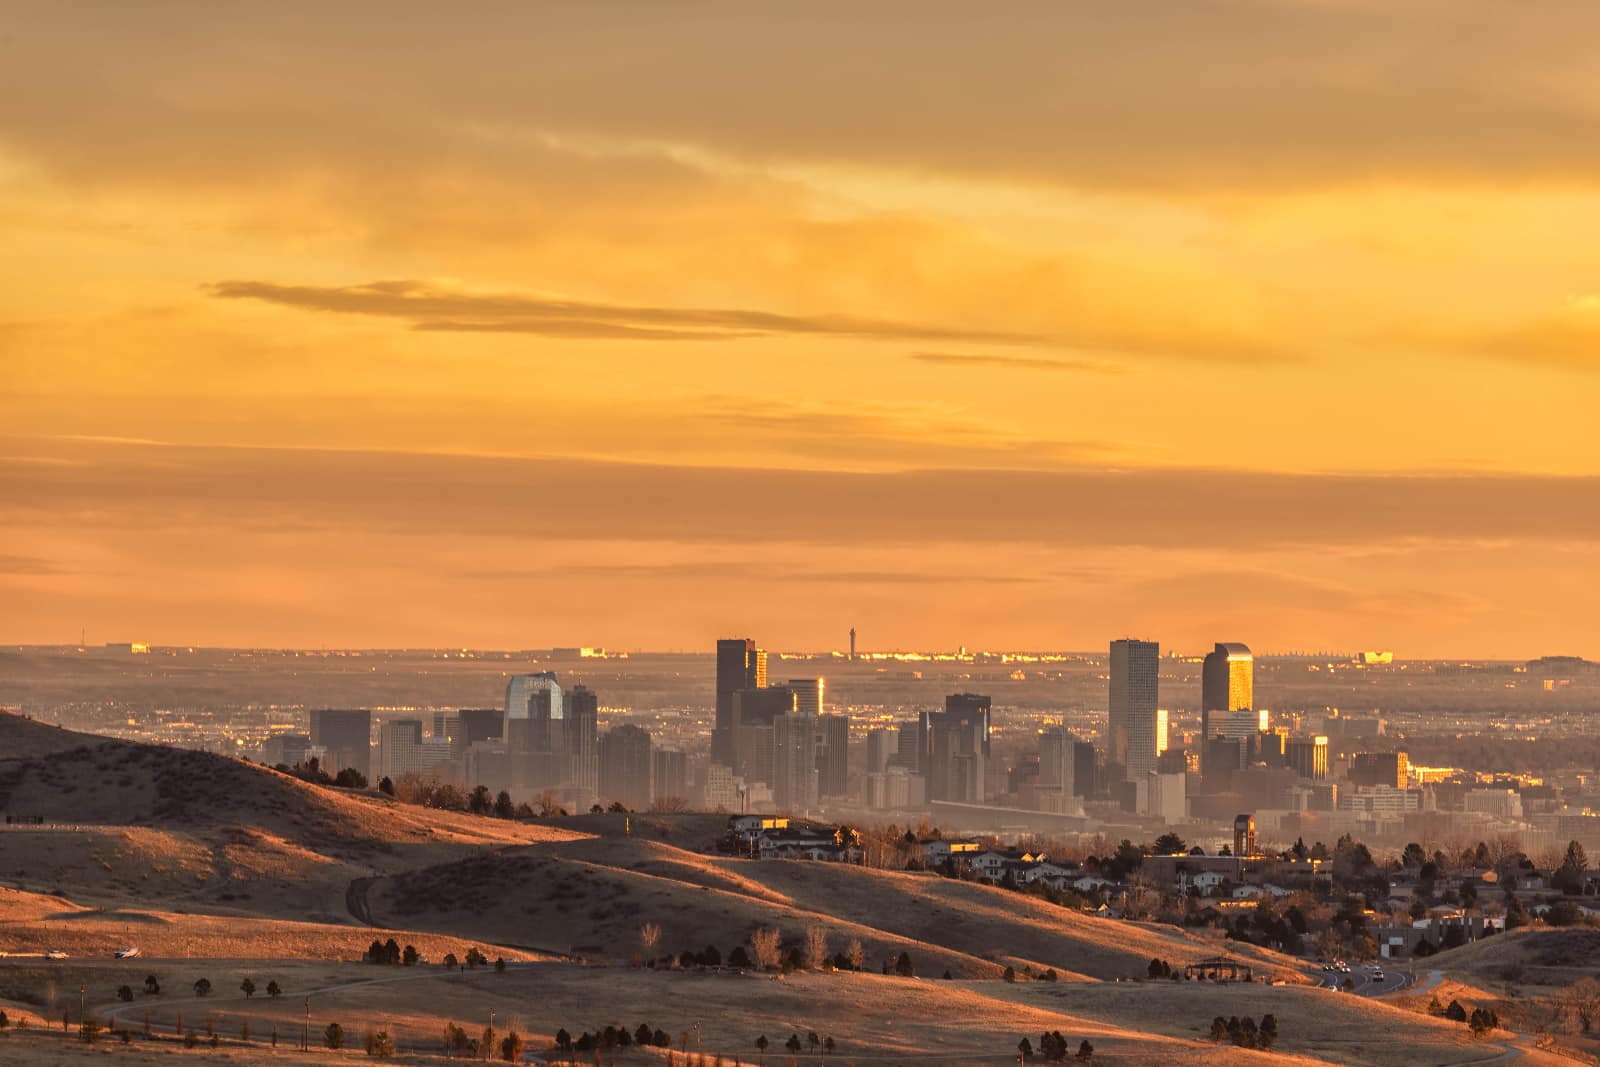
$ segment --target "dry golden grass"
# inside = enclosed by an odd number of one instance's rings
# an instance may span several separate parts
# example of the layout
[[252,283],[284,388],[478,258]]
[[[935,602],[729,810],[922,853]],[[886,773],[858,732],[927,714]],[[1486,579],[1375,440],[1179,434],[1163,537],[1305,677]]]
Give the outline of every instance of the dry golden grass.
[[[211,976],[220,993],[203,1003],[184,997],[140,998],[122,1013],[123,1023],[140,1029],[148,1009],[154,1033],[172,1034],[180,1011],[186,1027],[200,1027],[208,1016],[220,1034],[234,1038],[243,1019],[262,1038],[276,1025],[282,1035],[299,1034],[304,992],[310,991],[312,1033],[337,1021],[353,1036],[375,1027],[390,1028],[406,1052],[433,1052],[446,1022],[460,1023],[476,1036],[494,1010],[497,1029],[515,1028],[535,1050],[549,1047],[558,1027],[573,1033],[615,1025],[635,1028],[641,1021],[667,1031],[679,1047],[686,1033],[707,1052],[756,1061],[755,1036],[764,1033],[772,1044],[771,1063],[787,1062],[781,1046],[790,1033],[833,1036],[839,1063],[1015,1063],[1017,1039],[1059,1029],[1072,1044],[1089,1039],[1101,1064],[1340,1063],[1432,1067],[1487,1059],[1504,1051],[1499,1043],[1474,1041],[1465,1027],[1399,1011],[1360,998],[1299,987],[1152,983],[1008,984],[996,981],[946,982],[851,974],[773,977],[655,972],[556,964],[448,975],[428,970],[371,977],[371,968],[301,965],[282,974],[289,995],[275,1002],[229,994],[245,971],[220,964]],[[1213,1015],[1270,1013],[1280,1018],[1281,1047],[1269,1055],[1213,1045],[1203,1034]],[[620,1054],[623,1063],[661,1063],[658,1054]],[[117,1006],[103,1000],[94,1006],[102,1013]],[[108,988],[109,976],[92,987]]]
[[[108,1055],[131,1062],[323,1063],[367,1060],[361,1052],[297,1054],[264,1046],[272,1027],[297,1035],[307,995],[315,1031],[339,1021],[357,1045],[368,1027],[392,1027],[409,1062],[432,1062],[446,1021],[479,1031],[490,1010],[543,1049],[555,1031],[650,1023],[675,1037],[696,1029],[705,1050],[756,1061],[755,1035],[766,1033],[774,1066],[788,1062],[783,1040],[816,1031],[839,1042],[839,1063],[1015,1063],[1017,1039],[1050,1029],[1096,1045],[1096,1062],[1173,1064],[1364,1063],[1413,1067],[1550,1058],[1507,1035],[1475,1043],[1466,1027],[1413,1010],[1304,986],[1104,981],[1143,975],[1152,956],[1178,965],[1219,953],[1298,979],[1297,964],[1274,953],[1169,927],[1097,919],[1006,890],[919,874],[796,861],[752,861],[708,852],[726,820],[718,816],[580,816],[530,825],[400,806],[378,796],[319,788],[233,759],[90,738],[0,715],[0,804],[74,826],[0,830],[0,872],[29,891],[0,889],[0,951],[66,950],[72,959],[0,958],[0,1008],[57,1026],[82,987],[92,1011],[142,1030],[145,1016],[170,1040],[91,1048],[32,1030],[0,1036],[0,1064],[76,1064]],[[374,938],[414,944],[431,960],[476,944],[491,958],[532,959],[540,948],[623,961],[638,952],[640,924],[660,925],[659,956],[714,944],[725,956],[760,927],[778,927],[790,947],[815,925],[827,929],[830,953],[860,939],[870,973],[733,974],[590,966],[543,957],[500,973],[353,964]],[[1496,967],[1565,968],[1587,945],[1526,933],[1496,938],[1438,958],[1454,979],[1440,994],[1487,999]],[[1214,1014],[1279,1017],[1282,1047],[1269,1055],[1212,1045],[1205,1035]],[[182,1027],[212,1026],[231,1039],[248,1018],[256,1044],[184,1051],[173,1039]],[[1004,964],[1059,973],[1057,983],[997,980]],[[120,1005],[117,986],[140,990],[148,973],[160,977],[164,994]],[[922,978],[887,977],[874,972],[905,950]],[[625,1064],[662,1064],[659,1053],[632,1050],[615,1057]],[[110,951],[132,942],[144,957],[113,962]],[[210,979],[216,995],[198,1001],[191,988],[198,977]],[[247,1001],[237,989],[246,974],[263,990]],[[353,920],[363,901],[380,929]],[[287,995],[270,1002],[263,991],[275,978]]]
[[569,858],[544,849],[525,849],[494,853],[385,879],[376,885],[370,898],[376,921],[451,932],[470,937],[496,936],[504,941],[550,952],[624,961],[639,951],[638,932],[642,923],[655,922],[662,930],[659,955],[716,946],[724,958],[760,927],[781,928],[787,942],[798,943],[806,928],[821,924],[830,930],[830,952],[842,951],[851,938],[861,939],[870,968],[906,950],[923,973],[998,974],[1000,967],[944,947],[890,934],[834,914],[803,911],[742,893]]
[[1139,983],[1103,983],[1057,988],[1036,984],[1010,986],[1010,995],[1025,1003],[1059,1001],[1078,1013],[1113,1024],[1168,1036],[1204,1040],[1213,1017],[1276,1015],[1281,1033],[1278,1051],[1327,1062],[1403,1067],[1459,1063],[1489,1056],[1485,1041],[1474,1039],[1465,1025],[1407,1011],[1385,1002],[1309,986],[1271,986],[1260,983],[1147,982]]
[[1444,952],[1418,965],[1437,969],[1465,981],[1504,989],[1508,984],[1562,988],[1583,977],[1600,977],[1600,930],[1583,927],[1562,928],[1524,927]]
[[1286,976],[1297,967],[1283,956],[1245,944],[1196,935],[1171,926],[1112,921],[1052,905],[1042,899],[987,885],[955,881],[932,874],[878,871],[849,866],[791,861],[725,861],[754,881],[779,891],[801,908],[835,911],[857,917],[868,925],[921,941],[936,942],[976,956],[1024,961],[1099,978],[1142,977],[1151,958],[1162,958],[1177,966],[1220,953]]
[[525,824],[401,805],[380,794],[315,787],[265,767],[214,754],[126,742],[62,730],[0,712],[0,802],[12,813],[41,815],[51,824],[108,826],[143,825],[182,830],[250,828],[325,854],[369,863],[407,844],[524,844],[572,839],[581,835],[559,827]]
[[715,945],[725,956],[761,925],[779,928],[788,944],[798,943],[809,926],[828,928],[831,951],[838,952],[852,937],[861,940],[872,970],[906,950],[922,974],[993,978],[1008,963],[1020,969],[1054,969],[1063,980],[1142,976],[1154,956],[1178,965],[1225,952],[1270,973],[1297,974],[1294,963],[1277,954],[1164,926],[1118,922],[1089,916],[995,887],[953,881],[930,874],[876,871],[847,865],[707,856],[648,840],[598,837],[555,845],[504,851],[384,879],[371,896],[375,917],[392,924],[450,930],[481,938],[496,930],[505,941],[622,960],[637,952],[639,925],[652,921],[663,930],[658,954]]
[[39,955],[50,950],[66,951],[72,959],[104,959],[125,945],[138,945],[144,958],[161,959],[360,960],[374,939],[414,945],[425,958],[437,960],[452,952],[461,958],[473,944],[492,958],[533,959],[538,955],[484,941],[475,942],[425,931],[311,923],[259,918],[213,916],[130,909],[85,909],[63,903],[57,910],[15,917],[9,907],[0,913],[0,950],[12,956]]
[[64,731],[0,713],[0,806],[13,813],[43,815],[48,825],[0,828],[0,870],[13,885],[42,892],[59,891],[81,902],[118,904],[131,900],[169,907],[338,922],[348,918],[343,893],[353,879],[442,862],[486,848],[566,841],[581,836],[570,830],[401,805],[377,794],[316,787],[259,766],[209,754],[133,744]]

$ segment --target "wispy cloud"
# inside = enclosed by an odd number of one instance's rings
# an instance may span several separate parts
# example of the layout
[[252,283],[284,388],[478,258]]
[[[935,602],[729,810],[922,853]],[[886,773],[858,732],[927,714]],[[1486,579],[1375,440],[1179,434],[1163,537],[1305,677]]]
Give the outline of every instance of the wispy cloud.
[[57,575],[63,573],[62,569],[56,564],[48,560],[28,556],[12,555],[0,555],[0,575],[11,576],[24,576],[28,577]]
[[1569,298],[1554,312],[1533,317],[1499,330],[1489,331],[1467,338],[1468,347],[1479,353],[1508,360],[1533,362],[1576,369],[1600,371],[1600,296],[1589,294]]
[[[51,468],[0,454],[0,523],[34,521],[43,513],[71,523],[107,522],[117,529],[329,529],[355,534],[461,532],[542,539],[623,537],[684,544],[807,542],[815,544],[921,544],[931,539],[980,546],[1023,543],[1172,549],[1203,546],[1235,552],[1298,546],[1471,543],[1600,544],[1600,479],[1590,477],[1282,474],[1209,470],[907,470],[869,473],[342,451],[118,445],[53,440],[46,446],[52,454],[95,462]],[[417,508],[418,499],[449,501],[449,507]]]
[[914,352],[909,354],[912,360],[933,364],[991,369],[1006,369],[1030,371],[1061,371],[1107,373],[1120,373],[1123,369],[1120,365],[1103,361],[1069,358],[1029,357],[988,354],[928,352]]
[[[687,580],[718,581],[748,580],[758,582],[773,578],[772,564],[766,560],[737,560],[720,553],[715,559],[654,563],[580,563],[537,567],[465,568],[458,572],[462,578],[490,581],[523,580],[556,577],[610,579],[632,582],[671,582]],[[961,584],[1012,585],[1039,582],[1039,575],[980,572],[935,572],[877,569],[837,570],[796,566],[784,572],[784,581],[795,584],[916,586]]]
[[251,299],[306,310],[399,318],[418,330],[511,332],[568,338],[626,338],[640,340],[713,340],[765,335],[806,335],[891,340],[957,341],[1021,344],[1044,344],[1045,338],[1023,333],[900,322],[838,314],[793,315],[756,309],[657,307],[573,300],[527,293],[483,293],[454,289],[419,280],[384,280],[344,287],[289,285],[263,281],[224,281],[209,287],[214,296],[226,299]]

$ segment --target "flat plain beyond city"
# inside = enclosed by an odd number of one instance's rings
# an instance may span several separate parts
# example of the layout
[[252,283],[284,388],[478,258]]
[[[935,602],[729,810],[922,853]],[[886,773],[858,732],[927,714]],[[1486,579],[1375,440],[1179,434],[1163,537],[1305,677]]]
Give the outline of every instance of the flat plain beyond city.
[[1600,280],[1600,5],[1591,0],[1087,0],[659,3],[78,1],[0,5],[0,1065],[478,1063],[655,1067],[1600,1065]]

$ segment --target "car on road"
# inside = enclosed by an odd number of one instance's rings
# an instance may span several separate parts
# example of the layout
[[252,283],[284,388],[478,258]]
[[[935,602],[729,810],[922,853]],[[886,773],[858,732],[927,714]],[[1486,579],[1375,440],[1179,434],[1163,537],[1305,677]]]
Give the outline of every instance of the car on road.
[[63,960],[68,958],[68,954],[61,950],[53,950],[48,951],[44,954],[44,958],[51,960]]
[[114,958],[119,959],[131,959],[140,956],[140,949],[136,946],[131,946],[119,949],[114,954]]

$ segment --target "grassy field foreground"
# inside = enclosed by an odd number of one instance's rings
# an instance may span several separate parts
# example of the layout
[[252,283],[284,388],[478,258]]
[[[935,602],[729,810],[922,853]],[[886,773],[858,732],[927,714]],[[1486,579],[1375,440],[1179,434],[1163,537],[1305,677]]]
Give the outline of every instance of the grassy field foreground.
[[[121,1004],[113,995],[124,969],[87,963],[57,974],[38,962],[0,961],[8,1012],[29,1016],[32,1027],[0,1037],[0,1063],[79,1063],[87,1058],[238,1063],[370,1062],[359,1048],[367,1031],[386,1029],[397,1039],[399,1062],[442,1062],[440,1036],[452,1021],[477,1037],[493,1016],[496,1031],[518,1030],[531,1053],[549,1051],[558,1028],[577,1034],[615,1024],[633,1030],[642,1022],[671,1036],[672,1044],[750,1063],[761,1061],[755,1038],[764,1034],[771,1043],[765,1059],[786,1065],[788,1035],[833,1037],[837,1063],[1001,1064],[1016,1061],[1018,1038],[1059,1029],[1074,1048],[1087,1037],[1100,1063],[1326,1063],[1437,1067],[1491,1060],[1539,1062],[1537,1053],[1502,1040],[1474,1040],[1466,1027],[1347,995],[1301,986],[1155,982],[1065,983],[907,979],[870,974],[798,974],[782,977],[752,974],[673,972],[541,962],[467,972],[295,961],[265,968],[253,961],[186,961],[164,978],[164,994]],[[1282,1037],[1274,1053],[1247,1052],[1212,1043],[1205,1033],[1213,1016],[1276,1014]],[[62,1009],[76,1018],[77,985],[84,985],[92,1014],[140,1034],[128,1045],[104,1040],[96,1051],[60,1037]],[[316,1050],[308,1059],[294,1051],[304,1024],[308,997],[313,1045],[330,1022],[340,1023],[355,1051]],[[280,999],[241,996],[237,983],[249,974],[261,989],[270,971],[286,992]],[[606,1054],[601,1062],[665,1063],[662,1051],[633,1049]],[[209,1029],[225,1040],[223,1048],[184,1050],[176,1037],[192,1029],[203,1043]],[[9,999],[26,988],[54,982],[48,1007]],[[190,972],[204,971],[216,991],[203,1001],[192,996]],[[56,1035],[38,1033],[40,1017],[52,1020]],[[237,1044],[247,1022],[253,1044]],[[816,1059],[808,1045],[797,1060]],[[146,1024],[159,1041],[142,1037]],[[268,1043],[275,1027],[278,1049]]]

